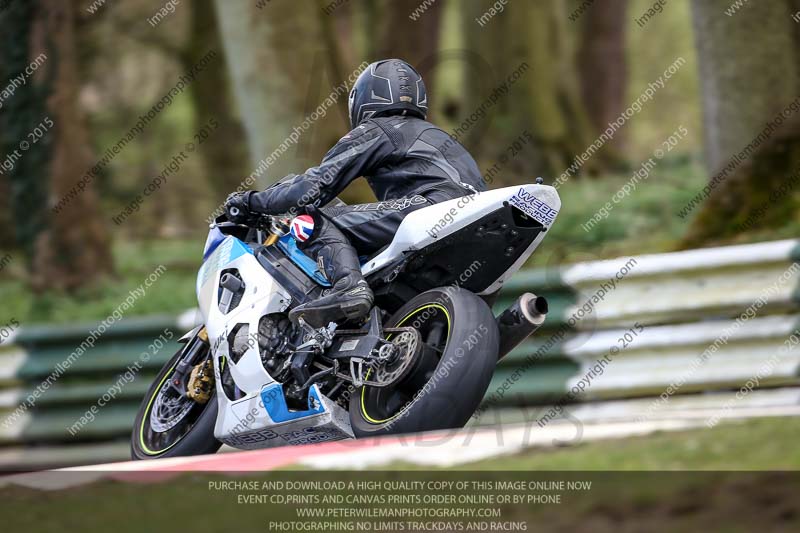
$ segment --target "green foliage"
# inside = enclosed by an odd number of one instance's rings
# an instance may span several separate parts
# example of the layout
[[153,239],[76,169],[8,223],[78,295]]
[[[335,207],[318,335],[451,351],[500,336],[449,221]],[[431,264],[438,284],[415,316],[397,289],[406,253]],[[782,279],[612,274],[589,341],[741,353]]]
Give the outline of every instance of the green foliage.
[[631,0],[628,9],[628,46],[629,78],[626,102],[633,102],[649,84],[657,79],[676,58],[683,57],[686,61],[675,76],[669,79],[656,95],[630,123],[627,156],[633,160],[645,158],[681,124],[688,129],[689,135],[680,144],[681,151],[690,152],[702,145],[703,137],[702,113],[699,98],[699,82],[697,60],[691,21],[690,1],[670,1],[659,15],[649,21],[645,27],[638,27],[634,20],[653,6],[653,0]]
[[[676,215],[707,183],[704,167],[701,161],[678,156],[674,158],[661,160],[646,180],[640,180],[635,190],[615,204],[612,199],[632,177],[632,173],[603,176],[597,179],[572,179],[559,189],[562,207],[555,224],[539,249],[526,266],[531,267],[649,253],[669,252],[681,249],[681,242],[690,221]],[[755,225],[752,229],[736,233],[728,238],[707,242],[706,246],[718,246],[794,238],[800,233],[800,217],[795,213],[771,224]],[[607,218],[601,220],[587,231],[583,227],[608,201],[613,207]]]
[[[636,190],[613,207],[610,215],[587,232],[582,227],[624,185],[632,177],[628,174],[613,175],[594,180],[584,179],[571,180],[561,187],[562,208],[555,225],[527,266],[534,267],[638,254],[674,251],[682,236],[686,223],[675,214],[705,183],[701,163],[681,158],[662,161],[645,182],[640,182]],[[195,276],[201,260],[202,235],[183,239],[134,241],[122,240],[115,247],[115,263],[119,269],[118,279],[93,285],[77,293],[67,294],[51,291],[36,299],[23,283],[10,279],[7,272],[0,279],[0,301],[4,302],[5,316],[18,318],[22,322],[68,322],[102,319],[116,308],[129,291],[137,287],[161,263],[169,269],[129,314],[136,315],[178,313],[195,306]],[[754,242],[796,236],[800,231],[800,222],[789,219],[783,227],[757,230],[737,236],[734,242]],[[22,265],[14,261],[7,269],[21,278]]]
[[[680,55],[687,62],[625,126],[626,145],[621,151],[633,169],[682,124],[689,132],[672,153],[680,155],[661,161],[651,175],[588,232],[582,227],[631,177],[630,173],[573,178],[560,188],[563,210],[543,245],[527,266],[539,266],[676,249],[690,224],[676,214],[706,183],[708,174],[698,159],[703,136],[695,46],[689,2],[668,1],[662,12],[641,28],[634,20],[654,4],[651,0],[630,0],[628,9],[627,52],[629,75],[626,103],[630,103]],[[109,222],[174,155],[193,139],[197,118],[187,90],[117,156],[97,182],[102,208],[99,218],[110,225],[119,243],[114,251],[120,272],[116,280],[96,284],[70,295],[50,291],[35,299],[24,283],[0,275],[0,295],[7,313],[26,321],[69,321],[102,318],[160,262],[170,267],[155,290],[136,306],[135,314],[179,312],[195,305],[194,282],[203,236],[205,215],[223,200],[212,185],[217,177],[208,175],[199,149],[157,195],[148,198],[141,210],[119,228]],[[133,30],[131,22],[152,14],[147,6],[133,2],[88,20],[82,28],[82,95],[90,125],[90,141],[96,159],[119,140],[184,71],[180,57],[186,43],[185,23],[144,34]],[[432,120],[449,131],[485,97],[485,93],[523,59],[532,62],[519,38],[499,31],[516,13],[509,8],[486,28],[479,28],[472,19],[461,20],[466,7],[482,10],[491,3],[470,4],[454,0],[446,2],[439,51],[444,54],[433,75]],[[518,120],[531,96],[524,85],[540,86],[554,80],[552,72],[528,70],[512,95],[501,98],[474,132],[492,126],[474,145],[482,169],[490,169],[523,127],[537,132],[537,124]],[[47,180],[46,159],[30,151],[12,177],[11,202],[19,242],[29,250],[45,220],[46,209],[30,209],[26,206],[46,205]],[[27,47],[34,3],[16,1],[0,14],[0,80],[4,81],[23,70],[30,60]],[[0,110],[0,156],[8,153],[42,117],[43,95],[34,91],[35,83],[27,83]],[[779,215],[771,214],[749,231],[707,244],[724,244],[792,237],[800,233],[800,218],[785,206]],[[556,177],[544,174],[538,146],[525,145],[521,154],[504,165],[492,188],[527,182],[540,172],[548,183]],[[481,76],[465,55],[474,39],[480,36],[486,40],[483,56],[502,45],[508,64],[492,64],[497,80]],[[373,2],[353,2],[359,22],[381,17],[382,6]],[[375,200],[362,179],[344,195],[349,204]],[[340,45],[362,60],[366,47],[343,39]],[[131,241],[127,239],[182,235],[184,241]],[[24,261],[21,253],[10,269],[24,280]],[[565,23],[567,38],[576,40],[580,24]],[[582,2],[574,0],[560,14],[565,15]],[[188,4],[181,7],[184,19],[189,15]],[[313,159],[322,158],[322,152],[308,154]],[[497,32],[497,41],[488,39],[491,31]],[[58,60],[54,51],[46,66]],[[347,17],[345,8],[334,16]],[[36,74],[46,78],[46,67]]]
[[712,429],[705,428],[682,432],[656,434],[644,437],[587,443],[572,447],[547,450],[531,450],[517,456],[489,460],[458,467],[470,470],[602,470],[606,471],[635,470],[659,471],[664,470],[800,470],[800,453],[795,445],[800,422],[795,418],[773,418],[721,424]]
[[[73,293],[49,291],[37,297],[21,281],[4,278],[0,280],[0,299],[3,303],[3,316],[15,318],[24,325],[35,323],[68,323],[101,320],[114,311],[127,296],[130,291],[136,289],[160,264],[168,268],[125,316],[179,313],[196,306],[195,285],[195,275],[200,265],[203,241],[160,240],[134,243],[126,242],[117,245],[114,250],[115,262],[118,267],[117,278],[94,284]],[[21,268],[15,264],[11,264],[16,274],[20,274]]]
[[[572,179],[559,188],[562,207],[555,224],[539,250],[532,259],[528,266],[541,266],[545,263],[551,263],[554,255],[562,262],[615,257],[625,255],[672,251],[677,245],[687,224],[675,214],[706,183],[700,162],[681,158],[662,160],[646,180],[640,180],[635,190],[615,204],[611,198],[632,178],[632,174],[616,174],[594,179]],[[607,202],[613,206],[608,216],[586,231],[584,227]]]

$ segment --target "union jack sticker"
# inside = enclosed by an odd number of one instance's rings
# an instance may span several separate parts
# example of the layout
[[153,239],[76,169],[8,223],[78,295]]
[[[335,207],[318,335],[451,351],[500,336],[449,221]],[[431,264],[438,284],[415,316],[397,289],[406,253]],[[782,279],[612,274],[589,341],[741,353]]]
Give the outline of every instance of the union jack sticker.
[[290,234],[299,242],[305,242],[312,236],[314,228],[314,222],[312,217],[308,215],[300,215],[292,220],[290,226]]

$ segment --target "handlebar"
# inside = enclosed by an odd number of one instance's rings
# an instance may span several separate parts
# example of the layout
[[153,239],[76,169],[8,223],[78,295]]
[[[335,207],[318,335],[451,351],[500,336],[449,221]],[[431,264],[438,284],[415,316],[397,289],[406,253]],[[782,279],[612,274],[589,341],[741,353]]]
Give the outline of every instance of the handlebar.
[[[229,220],[224,213],[214,220],[210,227],[225,228],[239,228],[260,231],[277,235],[279,237],[286,235],[289,231],[288,223],[291,218],[290,214],[278,215],[259,215],[254,219],[253,223],[248,224],[236,223]],[[231,215],[236,216],[241,211],[237,208],[231,207]]]

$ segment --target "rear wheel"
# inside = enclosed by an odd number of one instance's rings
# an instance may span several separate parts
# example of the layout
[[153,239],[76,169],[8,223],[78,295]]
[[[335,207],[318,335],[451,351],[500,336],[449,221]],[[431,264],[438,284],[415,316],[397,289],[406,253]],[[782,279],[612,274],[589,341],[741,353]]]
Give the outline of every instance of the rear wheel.
[[148,390],[136,416],[131,439],[131,447],[132,459],[137,460],[215,453],[222,444],[215,439],[213,434],[218,410],[215,388],[212,388],[211,396],[206,403],[199,403],[179,393],[170,384],[169,379],[193,342],[201,342],[197,339],[192,339],[168,361]]
[[406,433],[463,427],[477,408],[487,389],[497,361],[499,336],[494,316],[485,302],[471,292],[457,288],[427,290],[404,305],[387,323],[385,327],[411,327],[417,330],[422,343],[421,352],[413,368],[399,382],[387,387],[364,386],[351,397],[349,407],[351,424],[356,437]]

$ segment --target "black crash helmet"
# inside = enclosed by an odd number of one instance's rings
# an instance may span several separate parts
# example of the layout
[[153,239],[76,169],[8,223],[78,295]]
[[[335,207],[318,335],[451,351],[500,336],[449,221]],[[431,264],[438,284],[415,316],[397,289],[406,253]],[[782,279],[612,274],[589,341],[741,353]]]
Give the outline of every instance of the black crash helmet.
[[425,119],[427,112],[427,96],[424,82],[421,76],[411,65],[399,59],[388,59],[372,63],[359,75],[349,95],[349,112],[351,127],[355,128],[365,120],[372,117],[395,115],[410,115]]

